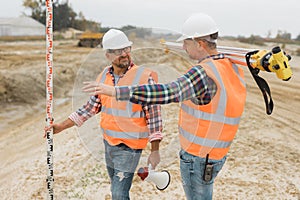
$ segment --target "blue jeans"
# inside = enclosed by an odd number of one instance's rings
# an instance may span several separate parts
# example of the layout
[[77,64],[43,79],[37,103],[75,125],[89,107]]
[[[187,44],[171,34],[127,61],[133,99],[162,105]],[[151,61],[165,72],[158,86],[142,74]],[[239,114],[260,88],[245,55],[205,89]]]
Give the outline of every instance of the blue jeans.
[[141,149],[136,150],[130,148],[124,144],[120,144],[116,146],[111,146],[108,142],[104,140],[105,152],[106,165],[111,182],[111,186],[112,200],[128,200],[130,199],[129,195],[129,191],[131,187],[133,177],[141,155],[142,151]]
[[226,160],[226,156],[220,160],[211,160],[210,158],[208,162],[213,164],[213,170],[212,177],[211,181],[207,182],[203,180],[203,176],[205,167],[205,163],[206,159],[192,155],[181,149],[179,153],[180,159],[180,166],[182,182],[186,197],[189,200],[211,200],[213,192],[213,186],[214,180],[218,173],[222,168]]

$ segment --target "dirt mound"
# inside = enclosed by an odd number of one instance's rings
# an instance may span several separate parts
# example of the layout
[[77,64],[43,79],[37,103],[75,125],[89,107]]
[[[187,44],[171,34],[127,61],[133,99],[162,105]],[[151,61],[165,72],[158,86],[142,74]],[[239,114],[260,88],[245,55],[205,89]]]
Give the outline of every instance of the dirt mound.
[[[45,99],[46,94],[45,85],[46,74],[45,51],[44,41],[33,41],[31,42],[27,42],[9,43],[0,45],[0,57],[3,58],[0,62],[1,67],[0,70],[0,103],[34,104]],[[92,49],[76,48],[76,41],[70,41],[66,44],[62,44],[58,43],[55,50],[56,54],[54,54],[54,72],[53,76],[54,88],[54,96],[58,98],[69,96],[73,86],[76,73],[81,64],[83,57],[81,56],[88,54]]]

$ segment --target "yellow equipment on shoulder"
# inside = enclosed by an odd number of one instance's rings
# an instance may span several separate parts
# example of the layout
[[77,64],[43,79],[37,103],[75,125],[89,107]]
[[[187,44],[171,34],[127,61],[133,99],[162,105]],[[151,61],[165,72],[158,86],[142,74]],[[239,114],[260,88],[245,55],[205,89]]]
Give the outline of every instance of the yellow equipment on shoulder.
[[[287,81],[292,77],[292,71],[289,62],[291,60],[291,56],[285,54],[285,52],[279,47],[274,47],[271,51],[263,50],[258,50],[241,48],[222,46],[218,46],[217,48],[219,52],[224,54],[231,59],[234,63],[245,66],[250,66],[255,69],[270,72],[276,73],[277,77],[282,80]],[[164,47],[167,54],[171,50],[183,50],[181,43],[169,42],[162,39],[160,42]],[[248,59],[249,63],[246,63]],[[244,60],[246,56],[246,61]]]
[[289,60],[292,58],[290,56],[285,54],[281,49],[279,46],[273,48],[271,52],[267,52],[266,50],[261,50],[251,56],[252,61],[253,60],[257,62],[252,62],[251,65],[253,68],[257,68],[263,71],[271,72],[275,72],[278,78],[287,81],[291,78],[292,74],[292,71],[289,64]]
[[[229,59],[234,63],[240,65],[247,66],[263,95],[266,107],[266,112],[269,116],[273,110],[273,101],[271,96],[271,92],[267,82],[261,77],[258,74],[260,70],[263,71],[272,72],[276,73],[276,77],[284,81],[288,81],[292,76],[292,72],[291,68],[289,64],[289,60],[291,60],[291,56],[286,54],[279,46],[274,47],[271,51],[263,50],[258,50],[239,48],[234,47],[218,46],[217,48],[218,52],[222,53]],[[164,47],[167,54],[170,50],[183,50],[183,44],[179,43],[172,42],[168,42],[162,39],[160,42]]]

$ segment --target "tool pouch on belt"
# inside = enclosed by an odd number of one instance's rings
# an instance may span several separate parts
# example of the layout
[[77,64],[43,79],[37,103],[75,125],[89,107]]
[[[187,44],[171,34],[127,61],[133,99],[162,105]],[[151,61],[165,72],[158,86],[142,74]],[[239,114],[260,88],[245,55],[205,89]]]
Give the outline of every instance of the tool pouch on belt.
[[208,160],[209,154],[207,154],[206,159],[204,170],[203,176],[203,180],[207,182],[211,181],[212,180],[213,170],[213,164],[209,163],[208,164]]

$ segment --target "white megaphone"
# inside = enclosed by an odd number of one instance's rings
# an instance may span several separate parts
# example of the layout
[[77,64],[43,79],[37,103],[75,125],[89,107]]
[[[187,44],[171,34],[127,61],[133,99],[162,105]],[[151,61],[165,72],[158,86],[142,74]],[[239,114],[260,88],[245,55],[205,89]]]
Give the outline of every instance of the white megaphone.
[[143,167],[139,168],[138,173],[137,173],[139,177],[143,180],[146,180],[147,182],[151,182],[155,183],[157,189],[162,190],[166,189],[170,183],[171,177],[168,171],[164,170],[160,172],[153,171],[150,164],[149,167]]

